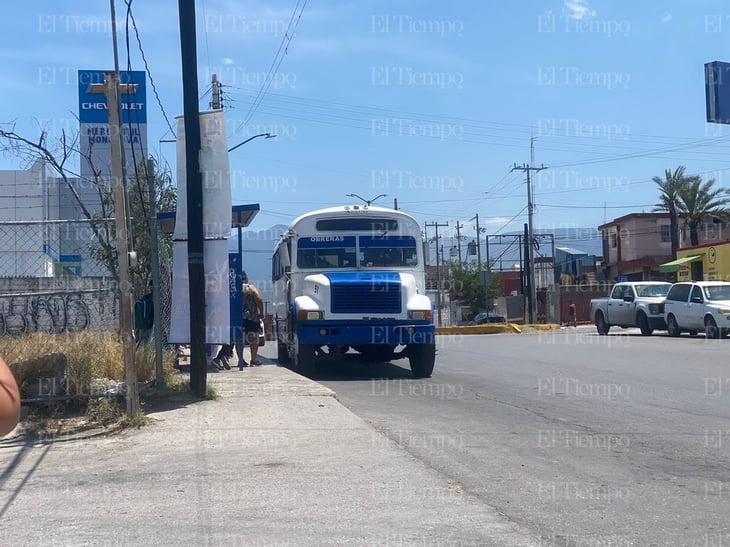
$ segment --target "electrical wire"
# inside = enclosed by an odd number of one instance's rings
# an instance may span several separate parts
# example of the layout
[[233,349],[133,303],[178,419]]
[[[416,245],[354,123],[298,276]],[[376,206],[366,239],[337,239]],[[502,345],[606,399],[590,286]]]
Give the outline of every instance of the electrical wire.
[[288,48],[295,34],[308,0],[304,0],[299,11],[299,15],[296,16],[301,0],[297,0],[288,25],[278,49],[270,66],[266,77],[259,91],[251,104],[242,124],[241,127],[246,125],[256,111],[266,95],[273,80],[274,75],[278,72],[279,67],[284,57],[288,52]]

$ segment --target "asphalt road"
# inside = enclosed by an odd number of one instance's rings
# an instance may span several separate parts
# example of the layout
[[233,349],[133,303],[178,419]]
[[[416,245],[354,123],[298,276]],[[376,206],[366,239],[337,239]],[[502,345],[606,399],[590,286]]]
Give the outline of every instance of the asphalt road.
[[517,523],[544,538],[545,545],[730,545],[730,340],[705,340],[703,336],[674,339],[661,334],[643,338],[634,330],[613,329],[608,336],[598,336],[594,328],[582,327],[539,334],[440,336],[436,368],[430,380],[412,380],[406,360],[377,364],[354,358],[323,364],[310,377],[333,389],[340,401],[413,455],[460,486],[461,492],[491,505]]

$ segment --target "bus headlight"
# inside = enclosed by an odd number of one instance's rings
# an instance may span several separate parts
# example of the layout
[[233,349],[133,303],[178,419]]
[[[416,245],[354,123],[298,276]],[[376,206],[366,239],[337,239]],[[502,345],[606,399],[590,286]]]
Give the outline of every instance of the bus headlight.
[[430,321],[432,318],[432,314],[431,310],[412,310],[407,313],[410,320],[426,320]]
[[317,311],[297,310],[297,320],[302,321],[306,321],[319,320],[323,319],[324,315],[324,311]]

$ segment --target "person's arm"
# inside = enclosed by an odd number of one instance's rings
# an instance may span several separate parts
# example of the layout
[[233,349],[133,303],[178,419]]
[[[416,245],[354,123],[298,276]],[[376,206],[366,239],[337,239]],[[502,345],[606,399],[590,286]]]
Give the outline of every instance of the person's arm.
[[262,318],[264,315],[264,305],[263,300],[258,290],[255,286],[252,286],[252,287],[255,297],[256,302],[259,309],[259,313]]
[[20,396],[17,384],[13,375],[5,361],[0,356],[0,437],[4,436],[11,432],[16,426],[19,420],[20,414]]

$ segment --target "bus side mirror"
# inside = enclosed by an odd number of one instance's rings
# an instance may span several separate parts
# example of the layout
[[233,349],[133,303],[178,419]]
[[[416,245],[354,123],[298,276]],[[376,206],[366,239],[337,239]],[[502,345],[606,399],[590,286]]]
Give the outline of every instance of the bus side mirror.
[[291,267],[291,262],[289,254],[288,246],[282,246],[280,250],[280,256],[281,264],[285,271],[290,271]]

